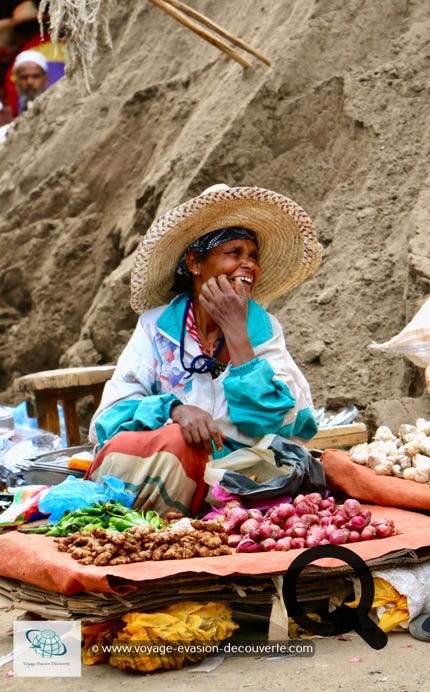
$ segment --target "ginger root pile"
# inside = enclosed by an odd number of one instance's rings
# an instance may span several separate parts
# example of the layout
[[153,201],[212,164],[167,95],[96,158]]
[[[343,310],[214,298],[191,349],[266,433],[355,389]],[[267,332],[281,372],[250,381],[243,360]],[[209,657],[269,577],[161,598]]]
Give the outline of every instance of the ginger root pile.
[[133,527],[126,532],[114,531],[96,527],[90,531],[80,531],[68,536],[54,538],[60,551],[67,552],[81,564],[88,565],[111,566],[150,560],[182,559],[196,557],[206,557],[230,554],[233,550],[227,545],[228,537],[221,523],[190,519],[188,527],[173,526],[158,530],[150,526]]

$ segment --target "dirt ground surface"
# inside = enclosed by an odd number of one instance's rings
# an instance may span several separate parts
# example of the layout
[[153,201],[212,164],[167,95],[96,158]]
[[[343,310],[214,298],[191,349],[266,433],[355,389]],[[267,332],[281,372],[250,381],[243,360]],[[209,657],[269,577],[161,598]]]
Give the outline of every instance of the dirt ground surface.
[[[388,645],[381,650],[373,650],[356,632],[350,632],[340,640],[332,637],[314,639],[315,653],[312,657],[284,657],[264,658],[233,657],[227,658],[211,672],[196,672],[186,667],[177,671],[156,671],[150,674],[123,672],[107,664],[83,666],[81,678],[10,677],[14,662],[6,663],[0,670],[0,689],[9,692],[44,692],[47,688],[64,692],[102,692],[112,689],[133,691],[142,689],[175,692],[218,690],[246,690],[250,689],[297,692],[333,692],[343,690],[347,692],[365,692],[376,689],[382,692],[419,692],[430,688],[430,668],[427,661],[430,643],[416,640],[406,632],[388,634]],[[13,637],[4,633],[11,627],[16,612],[0,613],[0,658],[11,652],[13,645]]]

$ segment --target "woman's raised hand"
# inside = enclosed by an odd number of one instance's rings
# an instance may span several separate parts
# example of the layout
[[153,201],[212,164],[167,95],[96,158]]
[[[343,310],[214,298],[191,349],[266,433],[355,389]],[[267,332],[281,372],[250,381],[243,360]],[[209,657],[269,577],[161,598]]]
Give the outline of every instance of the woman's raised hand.
[[173,408],[171,412],[171,417],[174,422],[180,425],[184,438],[187,444],[204,448],[210,456],[213,452],[212,442],[214,443],[217,450],[221,450],[223,446],[223,435],[210,414],[198,407],[184,404]]
[[236,367],[253,359],[255,355],[251,345],[247,328],[248,304],[248,297],[244,286],[240,278],[236,278],[234,284],[224,275],[220,275],[216,278],[212,277],[202,285],[199,297],[200,303],[213,319],[221,328],[225,338],[230,357],[231,364]]
[[217,277],[212,277],[202,285],[199,299],[202,306],[211,316],[221,328],[226,338],[229,331],[237,332],[238,329],[246,329],[246,325],[248,310],[248,298],[244,286],[239,278],[236,279],[234,284],[228,279],[226,275],[222,274]]

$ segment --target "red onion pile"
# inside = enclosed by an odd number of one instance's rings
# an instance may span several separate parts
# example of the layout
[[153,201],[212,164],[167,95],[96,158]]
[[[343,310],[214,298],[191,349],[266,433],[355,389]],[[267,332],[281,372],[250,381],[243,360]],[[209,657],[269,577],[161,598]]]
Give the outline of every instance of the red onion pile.
[[229,536],[227,544],[238,552],[287,551],[291,549],[300,549],[331,544],[338,545],[372,539],[388,537],[397,533],[392,520],[386,518],[373,520],[369,509],[362,507],[357,499],[346,499],[343,504],[337,504],[332,496],[324,498],[318,493],[299,494],[291,503],[284,502],[271,508],[264,514],[258,509],[246,509],[241,506],[239,501],[232,501],[227,503],[218,518],[223,524]]

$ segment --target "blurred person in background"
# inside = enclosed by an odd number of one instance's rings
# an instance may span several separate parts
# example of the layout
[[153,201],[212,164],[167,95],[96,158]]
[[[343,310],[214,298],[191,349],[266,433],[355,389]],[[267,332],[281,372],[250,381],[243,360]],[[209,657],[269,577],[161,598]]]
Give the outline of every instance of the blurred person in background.
[[[5,49],[9,51],[10,56],[9,65],[3,82],[4,106],[9,109],[13,118],[28,107],[28,102],[35,99],[31,95],[36,83],[32,75],[39,74],[39,68],[43,69],[47,76],[47,83],[37,95],[41,93],[57,81],[64,75],[65,65],[63,48],[64,44],[60,41],[57,45],[53,44],[48,32],[49,24],[49,15],[45,13],[42,18],[42,33],[38,18],[38,1],[27,0],[26,2],[9,2],[8,15],[5,16],[2,6],[0,17],[0,35],[8,39],[3,41]],[[40,54],[44,59],[43,65],[36,59],[37,68],[22,79],[27,83],[17,84],[16,61],[20,54],[29,51]],[[44,83],[45,77],[40,80]]]
[[21,53],[16,57],[13,68],[19,101],[19,112],[26,111],[31,103],[48,88],[48,63],[43,54],[33,50],[28,50]]

